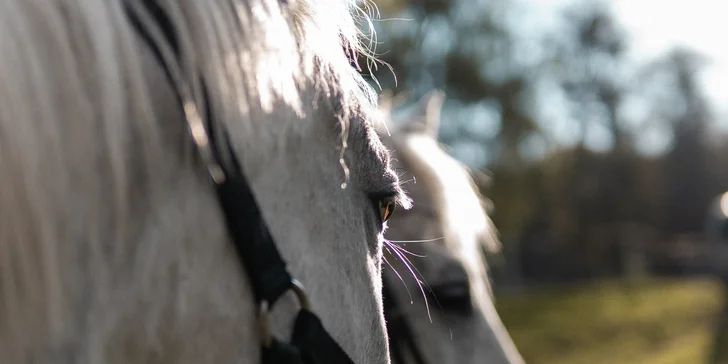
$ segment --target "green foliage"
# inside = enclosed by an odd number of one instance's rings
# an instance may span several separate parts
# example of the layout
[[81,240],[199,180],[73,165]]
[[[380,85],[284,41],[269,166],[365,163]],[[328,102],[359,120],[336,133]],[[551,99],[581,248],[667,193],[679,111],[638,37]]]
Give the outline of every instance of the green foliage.
[[[437,87],[449,96],[442,115],[441,141],[456,151],[458,146],[474,156],[470,167],[490,169],[494,183],[482,192],[494,202],[493,218],[504,243],[516,245],[509,250],[518,254],[529,249],[562,258],[556,265],[548,259],[536,257],[537,264],[564,266],[578,278],[611,276],[624,273],[631,258],[647,245],[654,246],[682,234],[702,234],[711,199],[728,189],[727,156],[724,137],[715,145],[708,143],[713,117],[697,78],[704,63],[698,55],[679,49],[639,66],[629,58],[631,42],[607,1],[593,0],[575,3],[554,14],[556,27],[537,25],[539,17],[529,18],[537,5],[528,1],[410,0],[385,0],[383,17],[411,19],[377,22],[383,59],[394,67],[398,81],[397,92],[408,92],[415,99]],[[396,88],[388,68],[382,67],[375,74],[385,89]],[[662,147],[645,147],[647,135],[662,135]],[[533,268],[534,264],[521,261],[522,268]],[[541,277],[537,268],[530,277]]]

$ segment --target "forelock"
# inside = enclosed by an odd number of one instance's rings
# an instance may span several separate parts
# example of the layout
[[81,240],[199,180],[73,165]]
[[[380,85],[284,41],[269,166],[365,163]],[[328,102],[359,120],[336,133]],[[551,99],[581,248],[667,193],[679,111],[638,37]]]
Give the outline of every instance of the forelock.
[[451,244],[465,244],[469,241],[474,241],[479,247],[450,247],[456,249],[463,249],[470,252],[473,248],[493,252],[499,250],[499,244],[494,227],[491,220],[487,215],[485,205],[488,201],[480,194],[466,167],[450,156],[443,150],[435,139],[423,134],[408,134],[397,141],[399,155],[407,162],[407,167],[416,171],[420,178],[427,178],[433,194],[437,211],[441,212],[443,220],[442,228],[446,238]]

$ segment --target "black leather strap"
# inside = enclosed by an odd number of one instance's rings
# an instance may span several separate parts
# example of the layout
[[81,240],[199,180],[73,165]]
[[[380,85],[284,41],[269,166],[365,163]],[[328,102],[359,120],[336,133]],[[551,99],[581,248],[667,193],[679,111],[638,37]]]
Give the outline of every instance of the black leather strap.
[[[293,287],[293,280],[278,250],[262,215],[242,168],[232,149],[228,134],[223,125],[213,122],[214,117],[204,81],[200,80],[205,106],[205,125],[214,157],[223,170],[225,177],[223,181],[215,184],[216,193],[225,218],[227,228],[241,264],[250,280],[256,300],[261,304],[272,306],[280,296]],[[296,320],[290,344],[271,337],[270,344],[262,346],[262,364],[353,364],[353,362],[328,333],[317,316],[307,309],[301,307]],[[173,24],[160,6],[153,0],[141,1],[149,14],[156,22],[178,59],[181,55]],[[177,92],[181,108],[183,101],[159,48],[153,38],[140,22],[135,13],[125,0],[124,5],[131,24],[150,47]]]
[[296,320],[292,337],[291,344],[300,349],[302,358],[304,363],[309,364],[338,363],[353,363],[352,361],[344,351],[327,332],[320,320],[314,313],[306,309],[301,309]]
[[[215,125],[207,90],[203,80],[201,80],[206,113],[205,120],[213,153],[219,164],[223,161],[221,148],[225,148],[226,154],[233,162],[223,166],[226,178],[223,183],[214,185],[234,245],[253,287],[253,293],[258,301],[266,300],[271,307],[278,298],[290,288],[292,278],[286,269],[284,261],[279,254],[258,208],[257,203],[242,171],[241,166],[230,147],[229,139],[226,132],[216,133],[213,129]],[[142,1],[145,8],[156,21],[165,38],[178,58],[180,50],[173,24],[164,11],[155,1]],[[127,12],[133,25],[152,49],[156,58],[163,67],[168,79],[174,84],[160,51],[150,34],[146,31],[132,11],[127,6]],[[216,139],[219,134],[224,135],[224,143]],[[177,94],[178,99],[182,102],[181,95]]]
[[304,364],[301,352],[298,347],[288,343],[284,343],[276,339],[273,339],[272,344],[267,347],[263,347],[262,352],[262,364],[269,364],[280,363],[283,364]]
[[253,287],[253,291],[258,301],[267,301],[271,307],[281,295],[291,288],[292,277],[287,270],[284,262],[275,246],[264,220],[262,219],[258,206],[250,189],[243,176],[228,176],[225,182],[216,186],[219,201],[224,213],[229,233]]

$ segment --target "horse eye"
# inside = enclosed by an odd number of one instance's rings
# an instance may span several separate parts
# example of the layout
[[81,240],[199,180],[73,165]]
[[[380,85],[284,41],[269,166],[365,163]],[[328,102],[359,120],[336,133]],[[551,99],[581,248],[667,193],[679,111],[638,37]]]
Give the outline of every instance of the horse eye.
[[443,284],[436,284],[430,287],[434,296],[437,297],[439,304],[445,309],[458,313],[466,315],[471,313],[473,308],[471,300],[470,287],[468,281],[459,281],[455,282],[450,282]]
[[379,205],[380,215],[382,222],[385,222],[390,219],[396,208],[396,203],[390,200],[386,199],[379,201]]

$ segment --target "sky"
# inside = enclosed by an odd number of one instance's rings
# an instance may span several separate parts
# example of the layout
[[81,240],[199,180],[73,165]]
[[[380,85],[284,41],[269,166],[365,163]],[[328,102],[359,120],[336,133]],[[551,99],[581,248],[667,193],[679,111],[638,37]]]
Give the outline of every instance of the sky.
[[[709,62],[699,77],[716,117],[718,127],[728,133],[728,43],[724,38],[728,31],[728,22],[723,20],[728,9],[728,3],[718,0],[613,0],[606,3],[611,5],[616,19],[627,32],[629,40],[629,58],[636,64],[647,64],[676,47],[682,47],[694,50],[706,57]],[[518,28],[524,32],[526,38],[535,37],[545,29],[558,28],[561,21],[557,14],[561,7],[571,4],[585,3],[591,0],[506,0],[519,4],[512,21],[518,22]],[[564,103],[550,88],[546,87],[539,94],[548,99],[543,109],[538,112],[554,141],[564,146],[576,143],[580,137],[577,133],[579,122],[569,115],[565,108],[552,107]],[[641,131],[637,147],[646,154],[659,154],[669,147],[671,139],[670,130],[667,125],[657,125]],[[611,145],[611,134],[601,123],[590,123],[586,136],[586,143],[595,150],[608,150]],[[480,144],[463,142],[453,146],[453,155],[469,164],[479,166],[485,161]],[[532,140],[526,146],[538,155],[545,153],[544,141]],[[492,134],[498,131],[494,128],[498,123],[481,121],[471,124],[489,126],[486,131],[472,130],[468,132]],[[483,118],[497,120],[497,116],[475,110],[467,110],[469,119],[481,114]],[[435,44],[450,44],[441,40]],[[432,30],[438,34],[442,32]]]
[[[728,31],[728,23],[724,20],[728,9],[728,3],[717,0],[611,0],[613,9],[617,19],[629,33],[631,44],[631,57],[637,61],[649,61],[677,46],[690,48],[706,56],[710,62],[701,76],[705,89],[717,112],[722,115],[728,116],[728,61],[728,42],[724,39]],[[552,10],[570,3],[582,2],[585,0],[527,0],[546,10]]]
[[712,0],[669,1],[649,0],[614,0],[614,9],[618,17],[631,33],[634,46],[633,51],[634,56],[648,56],[660,54],[671,47],[677,45],[691,48],[705,55],[711,62],[701,77],[709,97],[713,101],[716,112],[725,115],[728,110],[728,88],[725,83],[728,78],[728,45],[724,37],[728,32],[728,24],[725,20],[728,3]]
[[[611,0],[611,5],[616,19],[627,32],[629,40],[629,50],[628,57],[636,64],[646,64],[677,47],[687,48],[702,54],[708,62],[699,77],[706,95],[716,116],[716,127],[723,131],[728,131],[728,59],[728,45],[724,38],[728,31],[728,22],[724,21],[728,3],[712,0]],[[640,136],[637,147],[647,154],[659,154],[669,147],[671,138],[669,130],[665,125],[656,125],[645,130]],[[526,4],[531,3],[531,12],[541,19],[533,19],[543,24],[547,24],[557,21],[553,14],[565,5],[582,3],[586,0],[521,0]],[[556,138],[568,144],[575,141],[573,121],[561,114],[551,116],[549,123],[551,131],[556,134]],[[609,131],[594,122],[594,129],[587,132],[586,143],[596,150],[608,149],[611,143]]]

